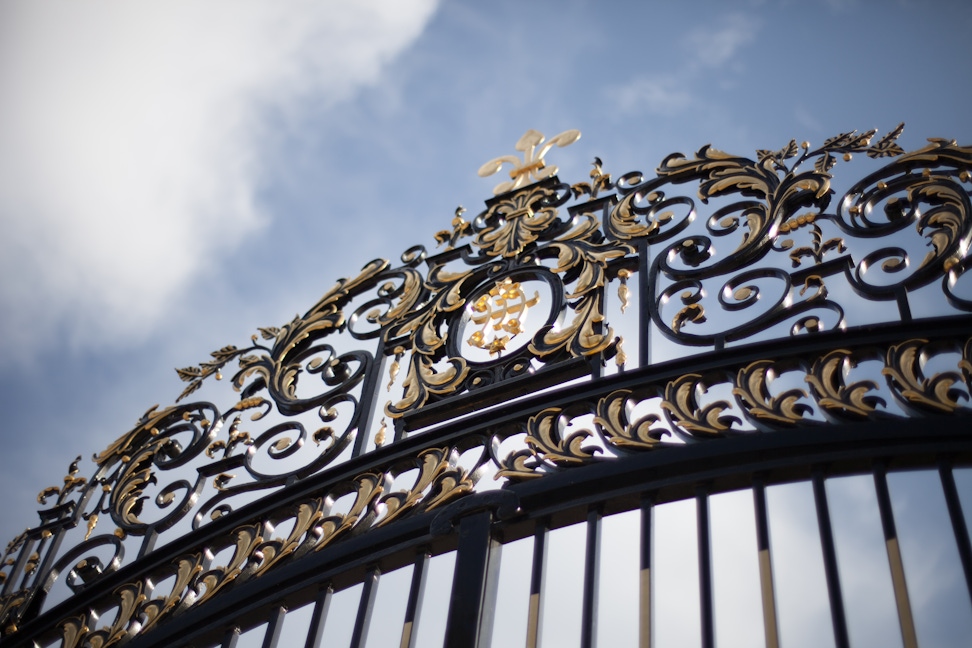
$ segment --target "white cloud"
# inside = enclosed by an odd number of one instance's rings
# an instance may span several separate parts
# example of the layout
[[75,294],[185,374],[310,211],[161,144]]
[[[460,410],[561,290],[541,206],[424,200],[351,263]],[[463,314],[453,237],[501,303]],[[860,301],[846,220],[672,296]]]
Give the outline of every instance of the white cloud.
[[641,111],[663,115],[673,115],[691,103],[692,99],[690,92],[686,88],[670,78],[646,77],[641,77],[620,88],[616,94],[619,109],[626,113]]
[[697,94],[693,89],[702,77],[713,70],[727,68],[735,72],[737,54],[740,49],[753,40],[760,26],[758,19],[740,14],[730,14],[721,18],[717,26],[699,27],[689,33],[685,40],[685,54],[678,59],[678,63],[668,75],[638,76],[616,90],[618,110],[622,113],[646,112],[664,116],[676,115],[693,105]]
[[215,251],[231,246],[266,220],[256,200],[262,174],[260,152],[270,134],[261,124],[268,111],[289,118],[351,96],[358,87],[378,81],[383,65],[418,37],[434,10],[435,0],[305,1],[222,0],[174,2],[24,2],[5,3],[0,10],[0,292],[0,335],[25,358],[45,336],[63,327],[75,342],[90,336],[130,340],[149,329],[170,298],[189,283]]
[[759,27],[759,22],[754,16],[745,16],[741,14],[730,14],[723,19],[719,27],[715,29],[698,29],[689,34],[687,39],[690,57],[694,65],[712,68],[718,68],[732,62],[739,49],[753,39]]

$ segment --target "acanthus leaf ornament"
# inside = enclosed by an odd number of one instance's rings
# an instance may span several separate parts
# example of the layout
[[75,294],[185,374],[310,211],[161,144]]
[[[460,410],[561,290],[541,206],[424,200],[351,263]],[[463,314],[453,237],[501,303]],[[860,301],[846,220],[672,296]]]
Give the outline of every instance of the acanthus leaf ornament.
[[646,450],[664,447],[663,437],[671,435],[671,431],[663,427],[655,427],[662,420],[659,415],[651,413],[643,415],[634,421],[630,420],[628,409],[629,403],[634,397],[634,391],[625,389],[614,392],[598,401],[597,414],[594,420],[605,436],[608,442],[618,447],[629,449]]
[[926,377],[923,365],[929,341],[925,339],[914,339],[898,345],[891,346],[888,351],[886,365],[882,372],[894,388],[894,392],[906,406],[921,408],[940,413],[951,413],[961,406],[961,401],[969,398],[969,394],[955,386],[963,383],[961,375],[955,371],[941,372]]
[[863,380],[847,383],[844,375],[846,371],[855,366],[855,357],[850,350],[838,349],[828,353],[815,361],[805,379],[813,391],[814,396],[823,411],[832,415],[862,419],[869,417],[878,411],[878,406],[886,406],[885,401],[875,393],[879,387],[873,380]]
[[776,370],[778,363],[771,360],[762,360],[750,364],[738,372],[735,386],[732,392],[740,401],[747,414],[758,421],[791,426],[800,424],[806,415],[812,413],[812,407],[800,401],[807,398],[806,391],[795,388],[786,390],[777,395],[771,394],[769,387]]

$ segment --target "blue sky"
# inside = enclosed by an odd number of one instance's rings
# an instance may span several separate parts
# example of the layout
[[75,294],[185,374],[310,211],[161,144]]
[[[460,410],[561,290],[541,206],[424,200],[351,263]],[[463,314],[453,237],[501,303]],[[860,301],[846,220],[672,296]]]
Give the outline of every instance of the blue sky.
[[310,306],[324,290],[375,257],[394,258],[413,243],[432,244],[432,233],[447,227],[457,204],[477,211],[496,181],[475,176],[483,161],[508,152],[528,127],[551,135],[572,127],[583,131],[582,140],[555,155],[563,179],[584,180],[594,154],[613,175],[635,169],[650,171],[671,151],[690,153],[707,143],[741,155],[799,140],[821,141],[842,131],[907,125],[900,143],[914,150],[928,137],[948,137],[970,144],[972,4],[957,1],[701,2],[375,2],[4,3],[0,10],[0,392],[0,487],[6,496],[0,534],[8,538],[35,522],[36,493],[60,480],[73,457],[102,450],[154,403],[170,404],[183,388],[172,368],[200,362],[215,348],[246,341],[257,326],[279,325]]

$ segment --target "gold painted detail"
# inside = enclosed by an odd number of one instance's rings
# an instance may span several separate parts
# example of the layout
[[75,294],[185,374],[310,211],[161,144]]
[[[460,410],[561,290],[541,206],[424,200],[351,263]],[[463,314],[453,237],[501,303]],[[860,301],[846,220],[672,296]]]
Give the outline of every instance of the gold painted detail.
[[602,162],[599,157],[595,157],[593,163],[593,168],[590,173],[591,183],[584,182],[573,184],[570,189],[576,199],[586,194],[593,200],[597,198],[600,192],[609,190],[613,185],[610,174],[604,174],[602,170]]
[[941,372],[926,377],[924,368],[925,360],[933,349],[925,339],[915,339],[891,347],[888,352],[886,366],[882,371],[894,389],[894,394],[909,407],[922,409],[937,413],[952,413],[961,406],[961,401],[968,401],[969,397],[967,390],[955,386],[963,384],[962,377],[958,372],[951,371]]
[[537,186],[508,195],[497,201],[486,213],[482,219],[488,224],[480,231],[475,240],[477,245],[488,255],[509,258],[515,257],[521,253],[527,245],[536,241],[540,235],[557,220],[558,210],[550,204],[556,199],[556,192],[549,187]]
[[804,420],[804,416],[812,412],[812,408],[807,404],[800,401],[809,397],[804,390],[793,388],[776,395],[770,394],[769,385],[775,373],[776,362],[768,360],[762,360],[750,364],[738,372],[732,393],[742,402],[747,414],[761,422],[768,422],[789,426],[798,424]]
[[[823,257],[829,252],[835,250],[841,253],[846,250],[845,241],[840,237],[834,237],[827,240],[823,241],[822,231],[818,225],[814,224],[811,227],[812,245],[793,249],[790,253],[790,257],[794,268],[802,265],[804,257],[810,257],[818,264],[823,262]],[[782,246],[786,249],[792,245],[792,241],[787,240],[783,242]],[[784,230],[781,225],[781,232]]]
[[[293,525],[286,537],[264,537],[265,524],[260,521],[238,525],[211,547],[181,554],[154,572],[119,586],[92,606],[100,610],[115,609],[113,624],[94,630],[98,616],[75,615],[65,618],[56,625],[62,637],[62,647],[117,645],[150,630],[169,616],[203,604],[234,583],[260,577],[279,564],[325,548],[341,539],[413,514],[436,509],[473,490],[475,480],[458,463],[458,451],[448,448],[432,448],[421,451],[414,459],[398,463],[386,472],[364,472],[348,480],[332,485],[322,496],[307,498],[277,511],[271,515],[277,526]],[[408,485],[391,489],[395,478],[415,469],[416,475]],[[339,500],[350,500],[345,513],[334,512],[332,505]],[[0,598],[0,610],[7,610],[2,606],[23,604],[22,599]],[[211,557],[218,554],[228,556],[219,564],[210,564]],[[167,582],[174,575],[162,592],[154,584]]]
[[724,435],[730,428],[733,423],[741,423],[737,417],[724,413],[731,409],[731,404],[724,400],[719,400],[703,406],[700,402],[700,396],[706,393],[709,387],[708,380],[697,374],[688,374],[668,383],[665,390],[665,399],[661,405],[670,415],[675,425],[685,429],[694,435],[709,436],[715,437]]
[[671,436],[671,430],[658,426],[661,420],[659,415],[652,413],[645,414],[634,420],[630,420],[631,402],[636,401],[633,390],[617,390],[600,399],[597,406],[597,415],[594,420],[608,442],[617,447],[628,449],[653,449],[659,446],[664,436]]
[[539,293],[535,291],[533,296],[528,299],[520,284],[507,277],[494,285],[488,292],[477,299],[471,306],[470,320],[480,328],[472,332],[467,341],[468,345],[489,351],[491,356],[504,351],[508,342],[523,332],[522,325],[530,308],[540,301]]
[[[541,477],[548,472],[614,458],[608,448],[617,448],[617,452],[653,450],[675,446],[664,439],[674,434],[687,440],[703,441],[764,430],[784,430],[820,424],[814,413],[839,421],[895,416],[880,393],[879,384],[869,379],[849,380],[859,363],[881,360],[892,396],[912,406],[919,414],[971,412],[972,408],[962,406],[968,390],[959,389],[959,374],[946,370],[925,378],[919,358],[957,350],[952,344],[930,344],[922,339],[891,346],[883,356],[868,347],[858,350],[839,349],[824,354],[807,364],[796,358],[781,360],[766,359],[753,362],[733,372],[682,375],[659,385],[613,391],[588,408],[580,404],[569,409],[549,408],[530,418],[523,427],[525,446],[497,458],[498,477],[514,481]],[[972,338],[963,345],[959,365],[967,383],[972,375]],[[779,388],[776,384],[784,374],[803,379],[810,389],[795,387]],[[705,398],[716,386],[733,396],[734,400]],[[585,425],[571,426],[584,415],[593,415],[594,431]],[[638,410],[640,404],[657,399],[656,409]],[[633,418],[633,412],[644,412]]]
[[76,489],[83,487],[87,482],[86,478],[76,476],[79,470],[79,463],[83,457],[79,456],[69,466],[68,473],[63,479],[63,485],[59,487],[57,486],[51,486],[44,489],[38,494],[37,499],[38,503],[43,505],[47,504],[48,499],[56,495],[57,497],[57,503],[61,503],[70,493]]
[[629,305],[630,290],[627,285],[627,280],[632,274],[630,270],[622,269],[618,273],[618,277],[620,284],[617,292],[620,303],[620,310],[622,314],[624,314]]
[[[487,468],[506,481],[529,479],[639,452],[673,448],[673,441],[710,442],[730,436],[809,427],[823,422],[970,414],[972,339],[913,340],[815,352],[809,350],[732,366],[711,354],[705,371],[688,369],[630,390],[628,358],[604,311],[607,283],[615,278],[621,313],[630,310],[629,277],[640,271],[637,307],[673,342],[720,348],[792,324],[791,331],[809,333],[845,324],[838,296],[842,272],[861,299],[888,300],[893,294],[910,295],[940,280],[951,307],[968,312],[967,282],[952,292],[966,272],[972,231],[968,194],[972,149],[940,138],[908,154],[897,145],[901,125],[872,144],[876,131],[842,133],[817,147],[793,140],[779,150],[758,150],[754,160],[703,147],[692,156],[670,155],[651,179],[632,172],[613,181],[596,158],[587,183],[562,184],[545,158],[550,148],[575,142],[580,133],[568,131],[548,140],[532,130],[516,145],[523,157],[496,158],[482,168],[494,173],[511,163],[510,179],[474,218],[458,207],[448,228],[434,235],[445,250],[430,256],[421,245],[404,252],[399,268],[375,259],[353,279],[343,279],[303,315],[280,327],[261,327],[248,345],[222,347],[199,365],[176,370],[186,385],[177,403],[238,364],[231,381],[240,399],[222,412],[206,402],[150,408],[129,431],[94,458],[95,473],[86,480],[74,462],[62,484],[44,489],[37,498],[50,515],[70,515],[15,537],[0,559],[0,626],[13,633],[40,590],[14,590],[21,582],[42,583],[51,575],[38,573],[69,530],[97,546],[170,528],[198,513],[203,523],[222,525],[220,538],[91,604],[109,624],[78,614],[55,623],[67,646],[119,644],[152,627],[159,619],[203,602],[232,583],[262,575],[273,565],[471,493]],[[337,461],[356,436],[370,391],[402,389],[388,404],[373,441],[378,449],[394,442],[389,426],[408,433],[407,413],[539,367],[555,377],[558,362],[586,357],[595,368],[613,357],[619,368],[614,390],[565,406],[533,411],[496,429],[478,424],[453,447],[420,448],[280,509],[267,497]],[[523,315],[538,302],[510,278],[542,276],[561,310],[513,355],[502,350],[523,331]],[[833,201],[830,181],[833,168],[857,154],[895,160]],[[449,327],[463,319],[467,305],[480,336],[467,342],[496,356],[473,369],[457,350],[464,341]],[[227,515],[242,494],[263,496],[271,517],[232,525]],[[286,477],[260,473],[251,459],[288,459],[288,469],[307,456],[311,458]],[[197,483],[179,479],[163,484],[164,473],[199,458]],[[920,239],[858,254],[855,242],[875,242],[886,234]],[[339,355],[327,337],[378,341],[379,356],[366,344]],[[291,417],[306,414],[321,420],[313,432]],[[212,565],[213,553],[233,554],[223,565]],[[268,528],[287,528],[287,538],[270,538]],[[706,219],[700,204],[720,198]],[[264,429],[241,430],[244,416]],[[151,583],[172,582],[171,591],[156,591]],[[388,359],[387,384],[379,373]]]
[[[84,616],[68,617],[57,624],[66,645],[109,645],[148,631],[168,615],[205,602],[235,582],[262,576],[276,565],[410,515],[435,509],[476,490],[477,475],[492,461],[499,479],[519,481],[615,458],[624,453],[678,449],[666,440],[674,435],[705,442],[745,431],[744,422],[778,431],[809,424],[814,409],[841,419],[898,415],[884,407],[877,382],[849,380],[860,363],[882,361],[887,389],[921,415],[963,410],[960,386],[972,371],[972,338],[962,341],[913,339],[878,350],[871,347],[835,350],[814,358],[765,359],[739,367],[705,374],[689,373],[652,385],[613,391],[593,402],[544,409],[492,439],[478,432],[460,446],[421,449],[411,458],[399,457],[382,469],[369,470],[323,489],[321,494],[284,505],[268,514],[275,527],[291,529],[284,538],[265,536],[267,525],[263,519],[237,525],[212,547],[186,552],[168,565],[117,588],[91,605],[96,610],[118,609],[115,623],[97,630],[95,621]],[[111,491],[127,502],[138,500],[139,481],[146,479],[144,454],[132,451],[127,467],[130,477]],[[933,357],[959,355],[958,372],[947,370],[926,376],[925,369]],[[782,375],[802,372],[810,389],[778,389],[773,385]],[[0,597],[8,626],[26,598]],[[736,404],[720,398],[706,403],[705,395],[721,385],[722,393],[732,393]],[[471,468],[462,468],[459,452],[477,452],[478,458]],[[26,562],[25,571],[36,571],[41,556],[35,551]],[[138,513],[131,506],[118,509],[125,525]],[[150,583],[166,581],[171,574],[175,577],[165,591],[154,590]],[[207,564],[207,556],[228,555],[220,565]],[[165,443],[164,425],[154,442]],[[658,401],[654,410],[640,405],[650,400]],[[500,455],[499,447],[511,443],[515,445]]]
[[874,393],[878,388],[877,383],[867,379],[846,383],[846,376],[856,365],[860,355],[845,349],[839,349],[830,352],[815,361],[805,379],[813,391],[814,398],[824,412],[841,418],[864,419],[878,411],[878,406],[886,406],[886,401]]
[[[252,335],[252,345],[244,348],[229,345],[211,353],[213,360],[201,363],[197,366],[177,369],[178,377],[189,384],[176,400],[180,401],[200,388],[204,380],[221,369],[232,360],[237,360],[240,368],[232,380],[235,389],[243,389],[245,384],[259,378],[264,381],[277,408],[284,414],[297,414],[317,404],[317,399],[312,403],[306,403],[297,396],[298,375],[304,370],[301,352],[308,339],[342,329],[346,323],[343,308],[353,293],[375,279],[389,265],[386,260],[378,259],[366,265],[358,276],[352,279],[341,279],[302,317],[298,317],[282,327],[267,327],[258,329],[263,340],[273,342],[270,348],[257,343],[257,334]],[[346,368],[340,359],[332,356],[325,370],[338,383]],[[307,368],[315,370],[322,366],[319,362]]]
[[498,172],[505,163],[513,166],[510,172],[511,181],[499,183],[493,190],[494,195],[500,195],[522,187],[531,182],[536,182],[556,175],[558,168],[554,166],[547,166],[544,159],[546,155],[554,146],[565,147],[577,141],[582,134],[577,130],[567,130],[546,140],[543,133],[530,129],[516,143],[515,150],[523,153],[522,160],[512,154],[495,158],[482,165],[478,171],[479,177],[487,177]]
[[447,250],[454,248],[459,239],[471,233],[472,229],[471,224],[461,217],[466,210],[461,205],[456,208],[454,217],[451,224],[453,230],[441,230],[434,235],[438,246],[448,242]]

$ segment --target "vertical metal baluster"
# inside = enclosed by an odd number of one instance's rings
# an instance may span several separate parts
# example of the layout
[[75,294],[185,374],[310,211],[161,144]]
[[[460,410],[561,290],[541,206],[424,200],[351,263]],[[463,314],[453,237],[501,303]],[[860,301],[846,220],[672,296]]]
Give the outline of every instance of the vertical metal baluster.
[[761,476],[753,476],[753,489],[757,544],[764,625],[764,632],[767,648],[779,648],[779,635],[771,554],[765,494],[765,485]]
[[886,546],[904,648],[914,648],[918,646],[915,627],[904,572],[902,558],[898,541],[886,476],[887,468],[886,462],[882,460],[875,463],[873,475],[881,520]]
[[377,567],[369,570],[363,582],[363,587],[351,639],[351,648],[363,648],[366,642],[368,629],[374,606],[380,572]]
[[953,529],[971,600],[972,598],[972,546],[970,546],[969,532],[966,524],[950,463],[944,460],[939,463],[939,471],[947,506]]
[[597,506],[588,511],[587,522],[587,530],[583,592],[581,642],[581,648],[592,648],[596,645],[599,584],[601,526],[601,511]]
[[278,644],[284,620],[287,613],[287,608],[281,604],[273,610],[270,616],[267,627],[263,643],[261,648],[275,648]]
[[320,644],[333,592],[333,587],[329,584],[318,592],[318,594],[309,629],[307,639],[305,643],[305,648],[316,648]]
[[638,284],[638,298],[639,354],[639,367],[648,367],[651,363],[651,328],[652,324],[651,313],[656,305],[650,303],[649,280],[650,265],[649,244],[643,239],[638,242],[638,257],[642,261],[637,268]]
[[221,645],[222,648],[235,648],[240,635],[240,628],[237,626],[233,626],[227,630]]
[[490,552],[494,543],[491,537],[492,514],[487,509],[462,518],[459,522],[458,544],[452,590],[446,625],[444,648],[477,648],[479,644],[483,607],[486,600],[490,570]]
[[849,644],[846,622],[838,571],[835,548],[823,475],[820,468],[815,467],[812,472],[812,482],[827,584],[830,602],[832,619],[836,648],[848,648]]
[[534,536],[534,540],[527,628],[526,648],[537,648],[540,643],[542,620],[542,609],[546,556],[546,539],[548,520],[544,519],[537,522]]
[[639,648],[652,648],[652,635],[653,599],[652,563],[653,499],[650,495],[645,495],[641,502],[641,543],[639,593],[640,602],[639,609]]
[[358,424],[358,432],[353,445],[352,456],[358,456],[367,450],[367,445],[370,440],[371,428],[376,415],[375,411],[376,405],[379,401],[379,397],[383,375],[382,371],[384,363],[383,343],[379,343],[369,371],[366,375],[361,393],[361,410],[363,414]]
[[430,555],[426,549],[418,553],[415,561],[406,609],[400,648],[416,648],[418,623],[420,618],[422,602],[425,588],[426,578]]
[[697,518],[697,539],[699,571],[700,612],[702,636],[702,648],[714,648],[714,619],[711,564],[711,546],[708,507],[708,484],[702,484],[697,487],[696,492]]

